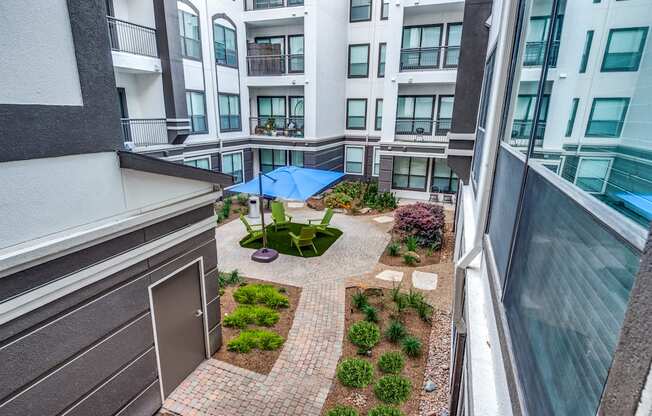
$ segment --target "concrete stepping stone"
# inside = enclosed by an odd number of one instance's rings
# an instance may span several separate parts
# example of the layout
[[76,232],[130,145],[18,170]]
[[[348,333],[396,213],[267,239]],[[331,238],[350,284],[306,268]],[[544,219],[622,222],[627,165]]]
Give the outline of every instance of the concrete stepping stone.
[[376,275],[375,278],[383,280],[393,282],[399,282],[402,280],[403,276],[404,273],[399,271],[391,270],[384,270]]
[[431,273],[419,271],[414,270],[412,274],[412,283],[415,288],[423,290],[435,290],[437,287],[438,275],[435,273]]
[[306,205],[304,203],[300,202],[288,202],[287,204],[288,208],[293,209],[297,209],[302,208]]
[[378,216],[380,217],[375,217],[373,220],[378,223],[382,224],[389,223],[394,221],[394,218],[389,216]]

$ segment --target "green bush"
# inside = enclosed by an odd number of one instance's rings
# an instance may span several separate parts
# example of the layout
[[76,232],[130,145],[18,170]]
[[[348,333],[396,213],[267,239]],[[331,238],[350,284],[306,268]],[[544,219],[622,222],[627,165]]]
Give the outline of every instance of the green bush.
[[353,199],[345,193],[339,192],[331,192],[325,196],[324,201],[325,206],[331,208],[336,208],[351,209],[353,204]]
[[409,300],[407,295],[403,293],[397,293],[393,298],[394,301],[397,306],[398,311],[401,312],[406,309],[409,305]]
[[396,242],[392,242],[387,246],[387,250],[389,255],[395,257],[399,256],[401,248],[401,247],[400,243]]
[[405,360],[403,356],[400,352],[386,352],[379,357],[378,363],[378,367],[382,372],[387,373],[397,374],[401,372],[405,364]]
[[285,340],[277,333],[266,330],[255,329],[242,331],[237,337],[230,340],[227,345],[227,350],[240,353],[249,353],[252,349],[269,350],[275,350],[281,347]]
[[329,410],[326,414],[326,416],[359,416],[359,414],[356,409],[348,406],[343,406],[339,405]]
[[420,262],[420,258],[418,254],[416,252],[412,251],[408,251],[403,254],[403,261],[406,265],[411,266],[413,266]]
[[409,305],[410,306],[416,309],[421,304],[425,303],[425,299],[422,293],[411,289],[409,290],[407,297]]
[[384,403],[395,404],[399,404],[405,402],[410,396],[412,388],[412,383],[406,378],[395,375],[388,375],[379,379],[374,386],[373,390],[376,397]]
[[402,340],[402,350],[407,356],[412,357],[416,357],[420,356],[422,348],[422,344],[420,340],[413,336],[409,336]]
[[367,351],[374,347],[379,342],[380,336],[379,326],[371,322],[361,321],[352,325],[348,333],[349,340],[362,351]]
[[433,307],[428,304],[424,301],[415,306],[415,311],[416,309],[418,315],[422,321],[427,322],[431,322],[433,311]]
[[239,205],[243,206],[247,204],[249,197],[249,195],[244,193],[239,193],[236,198]]
[[367,185],[363,198],[364,205],[377,210],[382,211],[394,209],[397,207],[397,201],[394,195],[390,192],[378,192],[378,183],[372,182]]
[[346,195],[352,199],[359,199],[363,197],[363,193],[365,190],[365,184],[361,182],[357,181],[344,181],[335,186],[334,193],[341,193]]
[[242,282],[242,278],[237,269],[230,272],[219,272],[219,287],[223,287],[240,284]]
[[344,386],[361,388],[367,386],[372,382],[374,374],[373,366],[368,362],[359,358],[351,358],[342,361],[337,368],[337,378]]
[[380,405],[371,409],[367,414],[367,416],[406,416],[403,412],[393,407],[384,405]]
[[378,312],[376,308],[370,305],[367,305],[363,307],[362,312],[364,313],[366,321],[371,322],[377,323],[379,320]]
[[247,304],[264,304],[271,308],[276,309],[289,306],[289,302],[288,298],[280,293],[274,286],[265,284],[253,284],[239,287],[233,294],[234,298],[238,303]]
[[362,291],[358,291],[352,295],[352,303],[355,308],[359,310],[361,310],[366,306],[368,305],[368,298],[366,294],[365,295]]
[[398,321],[393,320],[388,327],[386,331],[385,335],[388,340],[393,343],[398,343],[407,336],[407,331],[402,323]]
[[417,238],[413,236],[410,236],[405,239],[406,248],[409,251],[415,252],[417,250],[418,246],[418,242]]
[[243,305],[239,305],[233,312],[225,317],[223,322],[225,327],[234,327],[242,329],[251,324],[255,324],[261,326],[272,326],[277,323],[280,317],[279,313],[267,307],[261,306]]

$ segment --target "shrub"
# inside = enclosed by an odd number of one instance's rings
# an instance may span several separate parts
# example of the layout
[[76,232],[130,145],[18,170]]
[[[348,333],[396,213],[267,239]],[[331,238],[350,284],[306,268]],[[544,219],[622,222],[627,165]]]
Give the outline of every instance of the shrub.
[[326,416],[359,416],[359,414],[356,409],[348,406],[343,406],[339,405],[329,410],[326,414]]
[[397,374],[401,372],[405,364],[404,356],[399,352],[386,352],[380,356],[378,362],[378,366],[381,371],[385,373],[390,373]]
[[379,319],[378,314],[378,312],[376,308],[370,305],[367,305],[363,307],[362,312],[364,313],[366,321],[371,322],[377,323]]
[[386,332],[386,337],[390,342],[394,343],[398,343],[407,336],[407,331],[402,323],[394,320],[390,324]]
[[441,236],[445,221],[444,212],[442,206],[423,203],[417,203],[399,207],[394,214],[395,221],[393,230],[404,237],[414,236],[417,240],[419,245],[425,247],[429,246],[441,240]]
[[342,361],[337,368],[337,378],[344,386],[361,388],[367,386],[372,382],[374,375],[373,366],[368,362],[359,358],[351,358]]
[[430,322],[432,318],[433,308],[428,304],[424,301],[424,302],[419,303],[415,308],[421,320],[425,322]]
[[239,205],[243,206],[247,204],[249,197],[249,195],[244,193],[239,193],[236,198]]
[[224,325],[227,327],[246,328],[247,325],[254,324],[262,326],[272,326],[277,323],[280,317],[278,312],[266,307],[261,306],[239,305],[233,312],[224,318]]
[[403,254],[403,261],[406,265],[411,266],[413,266],[420,262],[420,257],[416,252],[412,251],[408,251]]
[[362,351],[367,351],[374,347],[379,342],[380,336],[380,331],[378,326],[374,323],[363,321],[352,324],[349,330],[348,335],[349,340]]
[[359,292],[354,293],[352,297],[352,303],[355,308],[359,310],[361,310],[366,306],[368,305],[368,296],[361,291],[357,291]]
[[239,271],[236,269],[230,272],[223,272],[219,273],[219,287],[224,287],[232,285],[236,285],[242,282],[242,277],[240,276]]
[[380,405],[371,409],[367,414],[367,416],[406,416],[403,412],[393,407],[384,405]]
[[408,336],[402,340],[402,350],[407,356],[412,357],[417,357],[421,355],[422,344],[420,340],[413,336]]
[[388,254],[391,256],[396,257],[400,254],[401,245],[397,242],[391,242],[387,247]]
[[397,201],[394,195],[390,192],[378,192],[378,183],[372,182],[367,185],[363,198],[364,205],[377,210],[382,211],[394,209],[397,207]]
[[416,237],[414,236],[408,236],[405,240],[406,247],[408,251],[412,251],[413,252],[417,250],[418,246],[418,241]]
[[365,190],[365,184],[361,182],[357,181],[344,181],[335,186],[333,193],[341,193],[346,195],[352,199],[361,199]]
[[279,335],[277,333],[266,330],[253,329],[243,331],[236,337],[230,340],[227,345],[227,350],[240,353],[249,353],[252,349],[271,350],[275,350],[281,347],[285,340]]
[[403,377],[395,375],[388,375],[379,379],[374,386],[374,393],[376,397],[384,403],[395,404],[399,404],[405,402],[409,397],[412,389],[412,385],[410,381]]
[[280,293],[274,286],[265,284],[253,284],[239,287],[233,294],[235,301],[244,304],[264,304],[271,308],[276,309],[289,306],[289,302],[288,298]]
[[337,208],[350,209],[353,203],[353,199],[345,193],[339,192],[332,192],[328,194],[324,199],[324,203],[326,207],[333,208]]
[[407,296],[408,302],[410,306],[416,309],[419,305],[425,302],[425,300],[423,294],[412,289],[411,288]]

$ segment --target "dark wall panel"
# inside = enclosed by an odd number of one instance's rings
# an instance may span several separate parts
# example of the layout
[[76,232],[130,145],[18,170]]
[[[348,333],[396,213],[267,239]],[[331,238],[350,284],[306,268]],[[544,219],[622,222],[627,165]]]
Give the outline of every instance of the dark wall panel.
[[158,381],[157,381],[145,390],[141,395],[136,398],[118,413],[116,416],[152,416],[161,406],[160,386]]

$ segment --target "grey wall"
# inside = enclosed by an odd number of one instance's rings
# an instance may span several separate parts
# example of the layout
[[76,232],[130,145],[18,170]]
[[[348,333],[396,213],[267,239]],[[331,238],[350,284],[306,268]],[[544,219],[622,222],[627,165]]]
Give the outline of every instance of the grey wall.
[[385,155],[381,155],[380,165],[379,186],[379,190],[385,192],[390,192],[392,184],[393,160],[393,156]]

